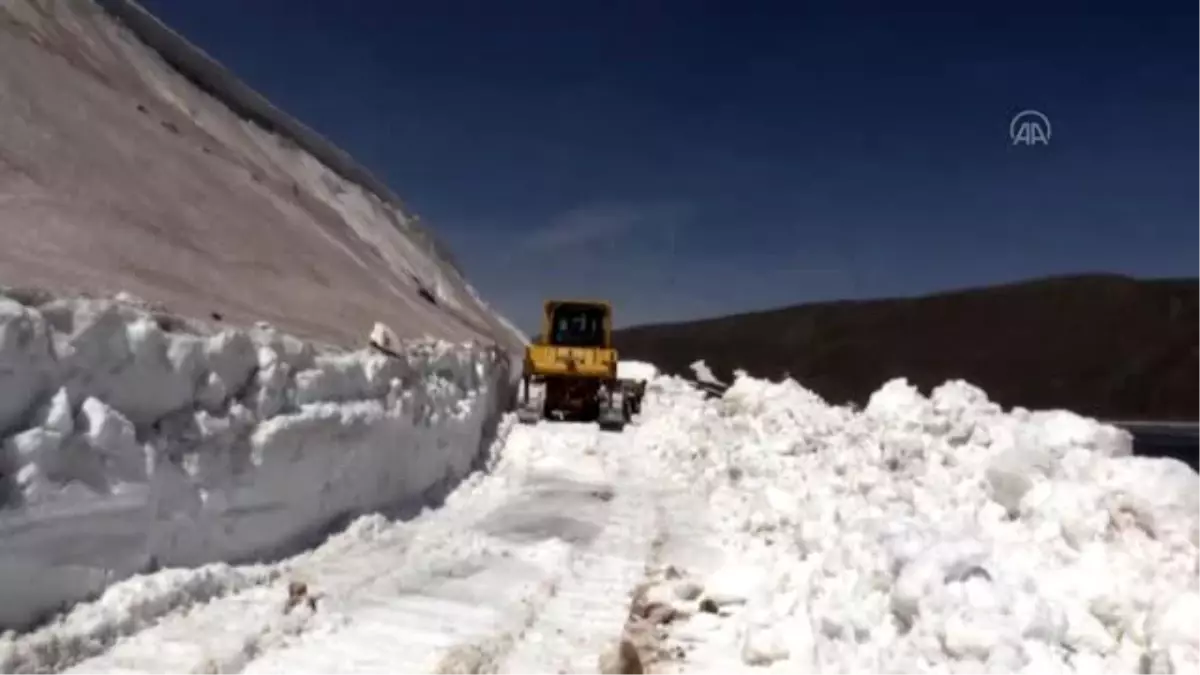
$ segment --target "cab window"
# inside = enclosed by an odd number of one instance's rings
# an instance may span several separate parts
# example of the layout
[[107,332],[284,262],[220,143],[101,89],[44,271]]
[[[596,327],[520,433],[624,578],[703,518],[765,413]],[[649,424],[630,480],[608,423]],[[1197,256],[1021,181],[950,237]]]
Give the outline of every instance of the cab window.
[[604,322],[607,311],[602,307],[573,304],[562,304],[554,308],[551,317],[551,343],[557,345],[583,347],[605,347]]

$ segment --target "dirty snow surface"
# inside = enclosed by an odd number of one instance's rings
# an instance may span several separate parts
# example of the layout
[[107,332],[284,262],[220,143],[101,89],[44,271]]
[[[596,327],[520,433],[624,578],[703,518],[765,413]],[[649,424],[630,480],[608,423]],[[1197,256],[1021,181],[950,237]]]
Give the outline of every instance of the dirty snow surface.
[[37,631],[0,640],[0,669],[9,671],[144,672],[612,672],[636,658],[647,672],[1196,672],[1200,629],[1197,541],[1198,476],[1181,463],[1131,457],[1126,434],[1065,412],[1003,411],[977,389],[952,381],[924,397],[901,380],[885,384],[862,411],[828,405],[794,382],[770,383],[739,376],[723,397],[711,400],[679,378],[656,377],[649,385],[642,414],[622,434],[606,433],[589,424],[548,423],[522,427],[505,418],[488,467],[472,475],[441,505],[404,522],[366,515],[315,549],[275,565],[167,570],[127,580]]
[[166,59],[91,1],[4,0],[0,10],[0,283],[45,288],[64,293],[127,291],[188,317],[220,316],[246,325],[262,319],[303,338],[359,345],[375,321],[384,321],[404,339],[428,336],[458,342],[477,339],[509,346],[521,345],[525,338],[482,300],[429,227],[393,197],[377,194],[309,154],[294,138],[244,118],[230,107],[231,91],[250,90],[231,73],[216,68],[197,84],[169,65],[198,50],[183,42]]

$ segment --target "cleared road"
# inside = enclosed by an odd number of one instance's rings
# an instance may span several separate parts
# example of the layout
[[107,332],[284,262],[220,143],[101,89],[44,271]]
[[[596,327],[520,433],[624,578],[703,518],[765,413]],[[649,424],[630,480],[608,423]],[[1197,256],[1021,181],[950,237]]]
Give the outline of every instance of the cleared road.
[[[59,672],[594,672],[599,655],[621,637],[633,590],[642,580],[672,521],[664,513],[674,507],[636,425],[619,434],[602,432],[594,425],[545,423],[511,427],[496,465],[469,478],[439,507],[404,523],[366,516],[316,549],[225,585],[220,574],[203,585],[218,585],[201,600],[191,592],[169,592],[175,582],[155,574],[129,581],[129,593],[109,593],[108,598],[140,597],[157,587],[159,601],[133,612],[81,607],[59,625],[21,637],[7,667],[20,671]],[[305,582],[317,610],[302,600],[293,610],[283,612],[290,585]]]

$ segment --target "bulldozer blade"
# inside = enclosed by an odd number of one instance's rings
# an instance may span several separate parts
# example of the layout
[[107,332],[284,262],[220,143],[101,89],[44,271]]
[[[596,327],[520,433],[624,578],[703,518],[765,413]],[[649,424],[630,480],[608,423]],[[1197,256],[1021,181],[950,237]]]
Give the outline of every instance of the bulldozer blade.
[[523,407],[523,408],[518,409],[517,414],[518,421],[524,424],[533,424],[537,422],[543,417],[540,409]]
[[601,418],[599,421],[599,426],[601,430],[608,431],[616,431],[618,432],[623,430],[625,425],[625,421],[619,418],[615,419],[609,418]]

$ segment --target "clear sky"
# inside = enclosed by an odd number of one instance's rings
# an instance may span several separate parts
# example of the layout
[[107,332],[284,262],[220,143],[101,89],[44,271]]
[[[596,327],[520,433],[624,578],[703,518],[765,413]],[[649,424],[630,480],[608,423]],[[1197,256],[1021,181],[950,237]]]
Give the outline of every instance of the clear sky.
[[[277,104],[341,146],[386,180],[445,239],[485,298],[525,328],[534,328],[543,297],[599,296],[614,301],[619,324],[665,321],[828,299],[906,295],[1048,274],[1104,271],[1150,277],[1198,274],[1198,8],[1195,0],[1000,2],[613,0],[142,0],[146,6]],[[1024,108],[1042,111],[1053,125],[1049,145],[1013,145],[1009,119]]]

